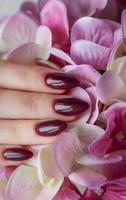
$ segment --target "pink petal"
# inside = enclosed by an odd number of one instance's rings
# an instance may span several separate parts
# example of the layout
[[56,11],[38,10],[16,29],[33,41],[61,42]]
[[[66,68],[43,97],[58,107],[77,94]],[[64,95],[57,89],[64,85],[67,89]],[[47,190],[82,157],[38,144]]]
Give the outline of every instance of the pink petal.
[[80,154],[80,146],[79,141],[76,135],[72,133],[68,133],[70,132],[66,133],[57,140],[54,147],[54,158],[56,162],[57,165],[65,177],[66,176],[69,174],[69,173],[73,164],[75,157],[76,156],[77,156],[79,152]]
[[70,74],[77,78],[80,82],[82,85],[84,81],[87,80],[87,81],[93,83],[91,84],[96,84],[96,83],[100,78],[101,77],[100,73],[97,72],[92,66],[88,65],[68,65],[63,68],[63,69],[65,72]]
[[126,104],[124,103],[115,103],[102,113],[101,113],[104,118],[104,120],[107,120],[105,134],[103,137],[96,141],[95,141],[89,146],[90,152],[98,157],[102,157],[104,156],[106,152],[111,152],[119,150],[125,149],[126,144],[125,135],[126,123],[125,125],[126,108]]
[[103,158],[101,157],[105,156],[105,154],[110,147],[111,143],[112,143],[112,139],[108,137],[105,136],[107,135],[104,136],[101,138],[97,140],[93,141],[93,143],[89,145],[89,152],[97,157]]
[[80,121],[83,123],[88,121],[89,118],[91,113],[92,107],[92,105],[91,100],[89,95],[86,91],[85,89],[84,91],[84,89],[80,87],[76,87],[76,88],[71,89],[67,94],[76,98],[78,98],[88,103],[89,107],[84,113],[80,114],[80,118],[81,117],[77,122],[77,124],[80,124]]
[[126,196],[126,186],[112,185],[114,184],[110,185],[107,185],[105,188],[105,193],[103,195],[102,199],[105,200],[125,200]]
[[[58,179],[63,177],[63,176],[60,171],[54,159],[53,151],[53,147],[52,145],[48,145],[48,146],[41,148],[40,152],[39,150],[38,167],[41,169],[39,170],[41,174],[42,172],[43,171],[45,175],[51,178],[53,178]],[[42,175],[41,176],[42,178]]]
[[107,104],[111,104],[109,103],[116,100],[120,100],[125,98],[125,86],[123,82],[120,77],[116,75],[113,71],[109,71],[105,73],[104,73],[102,77],[98,82],[96,86],[97,96],[101,102]]
[[67,6],[69,19],[71,24],[79,18],[80,18],[84,16],[91,16],[95,14],[97,10],[98,8],[98,10],[102,9],[106,6],[107,2],[107,0],[94,0],[96,1],[90,0],[80,0],[76,1],[72,4],[71,5],[71,0],[63,0],[63,1],[66,5]]
[[87,155],[83,155],[79,157],[76,159],[77,163],[84,165],[90,166],[93,165],[91,166],[96,165],[103,165],[107,164],[120,162],[122,159],[122,157],[121,156],[117,154],[118,155],[114,154],[106,155],[105,157],[101,158],[95,157],[94,155],[86,154]]
[[113,42],[113,36],[114,36],[113,32],[111,28],[103,19],[99,19],[91,17],[82,17],[84,18],[80,18],[73,26],[72,29],[71,38],[72,42],[80,39],[87,40],[88,40],[95,43],[105,47],[111,47]]
[[121,28],[117,29],[114,33],[113,47],[114,49],[116,45],[121,39],[122,41],[122,29]]
[[94,124],[98,117],[100,111],[99,110],[99,101],[96,94],[96,87],[94,86],[92,87],[88,87],[86,90],[88,93],[91,99],[92,107],[90,118],[88,119],[88,123],[93,124]]
[[119,29],[121,28],[121,27],[120,23],[116,22],[117,21],[106,19],[107,18],[103,19],[111,28],[113,32],[114,32]]
[[39,9],[37,3],[36,3],[29,1],[25,1],[27,2],[23,2],[21,6],[20,10],[30,17],[30,18],[34,19],[34,21],[38,24],[40,24],[40,22]]
[[[104,134],[104,130],[101,128],[95,125],[85,123],[75,128],[76,134],[78,134],[79,139],[83,148],[83,145],[85,148],[85,145],[87,149],[88,147],[92,142],[97,140],[101,138]],[[73,129],[72,132],[74,131]]]
[[[41,13],[41,23],[44,25],[48,26],[52,32],[53,36],[53,44],[57,44],[61,45],[65,44],[65,43],[68,39],[69,32],[68,27],[67,13],[65,5],[60,1],[56,0],[49,0],[45,5],[42,10]],[[61,25],[62,23],[62,27]]]
[[45,60],[46,60],[48,59],[50,55],[50,51],[52,44],[52,34],[49,28],[45,26],[39,26],[38,30],[37,28],[36,39],[35,41],[39,46],[40,44],[41,50],[39,54],[39,58],[41,58]]
[[23,166],[18,167],[13,173],[10,178],[8,183],[7,194],[8,198],[10,199],[17,200],[17,196],[18,198],[18,200],[22,200],[22,196],[23,194],[23,199],[28,200],[35,200],[39,194],[42,188],[42,187],[38,180],[37,176],[37,172],[35,168],[33,167],[27,166]]
[[89,188],[93,189],[98,187],[102,184],[106,182],[106,180],[107,180],[105,176],[99,173],[95,170],[94,171],[85,167],[81,168],[79,168],[79,169],[73,172],[69,175],[70,180],[75,183],[78,184],[89,187]]
[[71,48],[71,57],[76,64],[87,64],[91,65],[95,68],[99,70],[100,69],[102,69],[106,67],[109,57],[110,53],[110,49],[106,47],[101,46],[90,41],[83,40],[79,40],[74,42],[73,41]]
[[57,48],[51,48],[50,53],[58,58],[63,60],[64,61],[65,61],[70,64],[75,64],[68,54]]
[[115,182],[115,184],[124,185],[126,184],[126,150],[123,150],[119,151],[113,152],[117,155],[121,156],[122,158],[119,163],[118,161],[116,164],[112,163],[111,163],[107,165],[103,165],[102,171],[104,175],[108,178],[108,183],[112,183],[113,181],[113,185]]
[[6,52],[14,48],[15,48],[23,43],[32,42],[34,41],[35,37],[36,29],[37,31],[37,26],[34,21],[33,21],[28,17],[24,14],[20,12],[16,13],[18,14],[13,15],[8,18],[3,23],[3,25],[0,30],[0,38],[1,42],[0,49],[2,52]]
[[13,49],[6,54],[4,55],[3,59],[19,63],[26,64],[30,63],[35,62],[35,59],[37,59],[39,55],[40,51],[40,46],[34,43],[27,43],[25,44],[24,44],[14,49]]
[[118,41],[112,50],[111,54],[110,55],[109,62],[108,60],[107,68],[108,70],[113,68],[113,63],[115,60],[116,59],[119,57],[122,57],[124,54],[123,43],[121,39],[120,41]]

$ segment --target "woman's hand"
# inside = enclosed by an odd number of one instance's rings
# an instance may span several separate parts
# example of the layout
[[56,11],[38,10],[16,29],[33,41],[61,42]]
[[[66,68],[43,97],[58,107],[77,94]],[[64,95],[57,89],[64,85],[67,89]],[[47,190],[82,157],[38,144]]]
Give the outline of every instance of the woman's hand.
[[47,144],[53,142],[60,133],[66,129],[68,123],[76,119],[77,115],[84,111],[88,108],[88,104],[78,99],[73,98],[67,95],[63,95],[65,91],[74,87],[78,85],[78,81],[72,77],[50,68],[38,66],[24,65],[6,62],[1,62],[0,65],[0,145],[0,165],[10,165],[17,164],[32,157],[34,154],[27,149],[23,147],[24,145],[43,144]]

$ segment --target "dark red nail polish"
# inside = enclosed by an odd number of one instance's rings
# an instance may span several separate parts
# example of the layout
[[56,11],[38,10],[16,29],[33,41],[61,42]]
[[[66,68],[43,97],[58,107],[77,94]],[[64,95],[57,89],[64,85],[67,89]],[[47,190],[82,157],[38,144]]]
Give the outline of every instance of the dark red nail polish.
[[16,161],[21,161],[29,159],[33,156],[33,153],[30,151],[26,149],[20,148],[8,148],[10,149],[6,149],[3,153],[3,157],[5,160]]
[[59,120],[52,120],[48,121],[44,121],[36,125],[35,129],[37,134],[41,136],[55,136],[61,133],[67,126],[68,125],[64,122]]
[[51,74],[47,74],[45,81],[46,79],[46,84],[50,87],[56,89],[70,89],[79,85],[79,81],[72,77],[73,76],[68,76],[67,74],[59,73],[49,73]]
[[73,98],[68,98],[66,99],[59,99],[55,100],[54,105],[54,109],[58,114],[67,115],[69,116],[76,115],[87,110],[89,106],[88,103],[83,101],[79,99]]

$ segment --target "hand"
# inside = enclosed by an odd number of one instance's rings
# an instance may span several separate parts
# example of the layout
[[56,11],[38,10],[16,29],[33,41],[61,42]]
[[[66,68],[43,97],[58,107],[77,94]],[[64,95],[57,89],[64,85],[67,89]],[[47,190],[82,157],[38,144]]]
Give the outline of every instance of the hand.
[[78,99],[76,99],[64,94],[65,91],[78,85],[78,81],[72,77],[60,72],[53,69],[36,65],[24,65],[13,63],[5,62],[1,62],[0,65],[0,145],[0,165],[14,165],[19,163],[32,157],[33,153],[26,148],[25,145],[42,144],[46,144],[51,143],[56,140],[59,134],[66,129],[68,123],[76,119],[77,115],[84,111],[88,108],[88,104]]

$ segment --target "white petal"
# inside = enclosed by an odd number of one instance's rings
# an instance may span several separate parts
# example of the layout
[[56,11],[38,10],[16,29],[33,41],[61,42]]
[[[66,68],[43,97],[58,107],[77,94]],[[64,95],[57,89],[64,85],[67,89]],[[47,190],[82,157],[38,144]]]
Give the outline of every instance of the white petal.
[[45,26],[41,26],[43,25],[39,26],[39,27],[36,34],[36,40],[35,42],[41,46],[41,50],[39,56],[41,58],[45,60],[47,60],[49,58],[50,54],[50,49],[52,45],[52,34],[49,28]]

